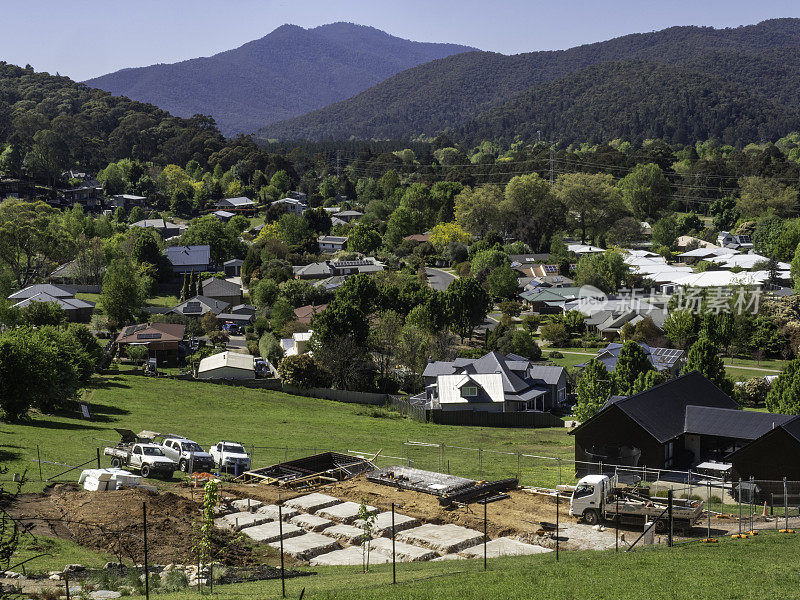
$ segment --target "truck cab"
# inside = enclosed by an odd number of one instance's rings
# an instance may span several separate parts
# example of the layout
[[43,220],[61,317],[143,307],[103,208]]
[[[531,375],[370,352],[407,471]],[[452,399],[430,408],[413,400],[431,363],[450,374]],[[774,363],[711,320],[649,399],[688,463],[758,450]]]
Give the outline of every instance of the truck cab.
[[616,479],[605,475],[589,475],[582,478],[577,484],[571,498],[569,512],[570,516],[579,518],[591,513],[602,514],[607,497],[616,485]]
[[220,470],[232,470],[238,474],[250,469],[251,463],[250,457],[241,443],[226,441],[221,441],[211,448],[209,453]]
[[200,445],[189,439],[177,436],[170,436],[164,438],[160,445],[166,457],[171,459],[178,463],[179,470],[185,473],[204,471],[203,472],[212,470],[214,465],[214,461],[209,453],[205,452]]

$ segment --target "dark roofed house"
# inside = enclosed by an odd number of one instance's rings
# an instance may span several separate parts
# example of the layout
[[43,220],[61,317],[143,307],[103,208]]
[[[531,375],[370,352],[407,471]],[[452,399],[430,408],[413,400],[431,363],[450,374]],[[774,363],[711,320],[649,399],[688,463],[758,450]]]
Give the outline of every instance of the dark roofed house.
[[201,283],[201,295],[205,297],[224,302],[231,306],[238,305],[241,301],[242,291],[241,286],[235,283],[222,279],[213,277],[205,279]]
[[356,220],[363,216],[362,212],[354,210],[344,210],[336,213],[335,217],[346,223],[349,223]]
[[164,252],[166,257],[172,265],[174,274],[180,274],[196,272],[197,273],[209,271],[211,262],[210,257],[210,245],[196,245],[194,246],[174,246],[166,248]]
[[[768,413],[751,413],[766,415],[763,425],[765,430],[759,437],[730,454],[726,459],[733,465],[732,474],[734,478],[748,479],[752,477],[758,480],[764,491],[775,493],[776,501],[783,496],[783,478],[792,481],[800,481],[800,427],[800,416],[790,415],[776,415]],[[795,485],[789,492],[795,505],[800,501],[800,490]],[[764,481],[773,481],[777,485],[770,485]]]
[[34,302],[51,303],[57,304],[64,311],[68,321],[73,322],[87,323],[91,320],[91,316],[94,309],[95,303],[72,297],[58,297],[52,296],[44,292],[41,292],[22,300],[13,305],[16,308],[25,308]]
[[184,225],[179,225],[163,219],[144,219],[131,224],[130,227],[136,227],[154,229],[160,233],[164,239],[166,239],[180,235],[188,228]]
[[302,266],[298,266],[294,267],[294,274],[296,279],[325,279],[338,276],[348,276],[363,273],[369,274],[383,271],[384,267],[383,263],[372,257],[368,257],[364,259],[348,261],[324,261]]
[[244,262],[242,259],[231,259],[224,262],[223,266],[226,277],[237,277],[241,275],[241,268]]
[[75,296],[74,292],[66,288],[51,284],[34,284],[13,293],[7,297],[11,300],[24,300],[35,296],[39,294],[45,294],[55,298],[70,298]]
[[114,342],[122,349],[131,346],[147,346],[150,358],[156,358],[159,363],[172,363],[176,361],[180,352],[180,346],[185,334],[185,326],[180,324],[164,323],[146,323],[148,324],[131,325],[124,328],[118,335]]
[[244,304],[239,304],[229,309],[231,314],[241,314],[256,315],[256,307],[252,305]]
[[179,304],[170,310],[169,313],[180,314],[190,317],[195,317],[200,318],[208,312],[212,312],[215,316],[225,312],[229,308],[230,303],[205,297],[200,295],[197,295]]
[[[644,343],[639,343],[648,359],[653,366],[655,370],[672,377],[677,376],[682,369],[686,361],[686,354],[684,350],[676,349],[652,347]],[[594,359],[603,363],[608,371],[611,372],[615,369],[623,344],[617,343],[609,343],[606,348],[600,351]],[[587,362],[576,366],[585,367]]]
[[[535,365],[522,357],[514,355],[505,356],[496,352],[490,352],[477,359],[458,358],[454,361],[430,361],[423,373],[426,389],[424,393],[413,398],[424,403],[426,408],[433,410],[458,410],[464,408],[464,404],[456,401],[458,394],[453,386],[458,387],[462,380],[454,375],[474,375],[480,383],[478,387],[486,386],[484,396],[494,400],[482,403],[466,402],[467,406],[476,410],[485,410],[503,412],[536,411],[550,411],[566,402],[566,372],[564,368],[555,366]],[[499,376],[499,383],[495,384],[495,378],[483,378],[488,375]],[[498,398],[494,391],[496,384],[502,393]]]
[[328,304],[321,304],[319,305],[308,305],[297,308],[293,311],[296,317],[296,321],[299,323],[309,325],[313,316],[323,311],[327,308]]
[[254,213],[256,210],[256,203],[248,198],[244,197],[238,197],[234,198],[230,198],[219,200],[216,204],[216,208],[225,211],[236,213]]
[[760,413],[740,410],[738,404],[696,370],[629,397],[612,397],[597,414],[571,432],[575,437],[575,457],[579,472],[587,472],[586,462],[668,469],[684,469],[709,460],[721,460],[731,452],[762,435],[772,419]]
[[318,239],[318,245],[320,253],[325,254],[330,254],[341,251],[345,248],[347,241],[347,236],[321,235]]

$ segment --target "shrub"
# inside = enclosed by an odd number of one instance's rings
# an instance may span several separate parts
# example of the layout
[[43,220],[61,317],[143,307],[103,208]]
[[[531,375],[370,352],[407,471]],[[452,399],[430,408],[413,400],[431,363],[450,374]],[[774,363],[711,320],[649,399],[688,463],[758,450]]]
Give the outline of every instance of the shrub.
[[557,351],[553,351],[549,353],[549,358],[554,359],[559,359],[564,358],[564,356],[561,352]]
[[316,387],[324,387],[330,384],[330,374],[320,362],[312,356],[307,354],[285,357],[280,363],[278,370],[280,376],[284,383],[304,389]]

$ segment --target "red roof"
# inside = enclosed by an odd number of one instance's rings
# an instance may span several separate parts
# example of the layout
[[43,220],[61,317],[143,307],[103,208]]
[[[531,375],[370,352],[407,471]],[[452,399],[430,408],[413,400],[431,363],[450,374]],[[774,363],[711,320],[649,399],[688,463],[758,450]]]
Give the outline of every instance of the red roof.
[[308,305],[300,307],[294,310],[294,313],[298,322],[304,324],[309,324],[313,315],[322,312],[327,308],[328,304],[323,304],[319,305]]

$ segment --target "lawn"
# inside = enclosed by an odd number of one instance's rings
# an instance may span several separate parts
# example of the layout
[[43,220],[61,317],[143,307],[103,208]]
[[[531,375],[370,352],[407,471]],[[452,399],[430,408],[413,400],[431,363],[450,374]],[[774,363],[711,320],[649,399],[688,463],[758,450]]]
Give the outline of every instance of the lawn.
[[[179,302],[177,297],[174,295],[159,295],[147,299],[146,304],[147,306],[160,307],[166,307],[170,308],[176,306]],[[96,305],[95,310],[98,312],[102,312],[102,303],[100,294],[90,293],[77,293],[75,297],[88,301],[94,302]]]
[[[800,536],[762,532],[759,536],[741,540],[721,539],[718,544],[694,543],[670,549],[664,546],[642,548],[630,553],[607,551],[584,551],[562,552],[557,562],[554,553],[533,556],[490,559],[484,572],[482,559],[427,563],[400,563],[397,568],[397,585],[392,585],[392,565],[370,566],[370,573],[362,575],[360,567],[341,567],[313,568],[314,576],[286,580],[287,598],[298,598],[304,588],[304,597],[313,599],[386,600],[515,599],[575,599],[632,600],[661,598],[682,599],[736,600],[796,597],[800,578],[795,557],[800,548]],[[214,587],[214,595],[221,600],[245,598],[281,598],[281,584],[279,580]],[[186,600],[198,597],[197,590],[156,596],[165,600]]]
[[[421,468],[440,469],[464,476],[494,478],[521,475],[524,484],[557,484],[559,468],[556,461],[519,457],[516,453],[571,459],[574,447],[565,427],[538,430],[446,426],[417,422],[380,408],[301,397],[276,392],[189,381],[146,378],[131,374],[97,377],[82,401],[88,404],[93,420],[83,421],[78,413],[55,416],[35,415],[29,423],[0,425],[4,441],[0,448],[0,461],[16,473],[28,469],[30,489],[41,488],[35,459],[38,444],[42,460],[76,465],[91,460],[98,449],[119,439],[114,427],[182,434],[208,447],[221,439],[238,440],[253,449],[254,466],[263,466],[324,450],[355,451],[372,454],[382,451],[377,464],[388,465],[407,460]],[[45,480],[67,467],[46,464],[42,466]],[[404,445],[409,440],[434,444],[446,444],[446,448]],[[562,467],[565,479],[571,472],[571,465]],[[77,480],[77,471],[62,478]]]

